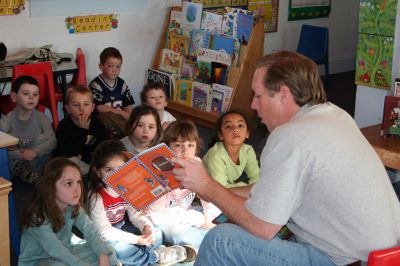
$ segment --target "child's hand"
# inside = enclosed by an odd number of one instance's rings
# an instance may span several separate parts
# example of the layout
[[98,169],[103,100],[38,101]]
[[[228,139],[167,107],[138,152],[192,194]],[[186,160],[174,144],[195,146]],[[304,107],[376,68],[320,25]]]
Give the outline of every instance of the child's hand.
[[154,243],[154,239],[152,235],[141,235],[138,240],[136,244],[139,245],[143,245],[148,246]]
[[200,227],[206,229],[210,229],[216,226],[217,225],[211,222],[206,222]]
[[152,227],[149,225],[145,225],[143,228],[143,235],[148,236],[148,240],[152,245],[155,241],[155,240]]
[[31,149],[22,149],[21,152],[21,158],[22,160],[26,160],[31,161],[37,157],[37,152]]
[[168,127],[170,123],[168,122],[164,122],[162,125],[162,129],[164,130]]
[[109,258],[107,255],[103,254],[101,256],[100,254],[99,261],[99,266],[108,266],[110,265]]
[[90,118],[90,114],[88,114],[84,112],[83,114],[79,116],[79,120],[76,122],[78,123],[77,126],[84,129],[89,129],[91,120]]

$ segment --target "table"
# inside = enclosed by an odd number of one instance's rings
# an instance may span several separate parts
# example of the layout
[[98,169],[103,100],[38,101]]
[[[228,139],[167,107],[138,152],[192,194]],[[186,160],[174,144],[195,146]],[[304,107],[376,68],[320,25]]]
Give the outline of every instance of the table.
[[[68,74],[72,74],[78,71],[78,68],[74,58],[72,54],[70,53],[56,53],[63,58],[70,58],[70,61],[63,61],[59,64],[57,64],[53,65],[53,70],[54,76],[62,78],[61,79],[61,87],[63,94],[64,94],[67,88],[67,84],[66,77]],[[0,67],[0,83],[4,83],[13,81],[12,80],[12,67]]]
[[395,170],[400,170],[400,138],[395,136],[384,137],[380,135],[381,127],[380,123],[379,125],[375,125],[361,129],[361,131],[375,150],[385,166],[386,167],[391,168]]

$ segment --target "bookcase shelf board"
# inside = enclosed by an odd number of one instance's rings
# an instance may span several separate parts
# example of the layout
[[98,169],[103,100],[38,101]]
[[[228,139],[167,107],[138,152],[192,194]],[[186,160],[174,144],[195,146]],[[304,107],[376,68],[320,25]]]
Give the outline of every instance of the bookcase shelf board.
[[[250,108],[253,95],[251,88],[251,84],[252,78],[255,68],[256,61],[263,56],[264,42],[264,24],[262,21],[256,23],[253,28],[248,44],[241,47],[239,58],[239,62],[237,66],[232,66],[228,74],[227,83],[226,85],[233,88],[233,92],[228,110],[236,109],[240,109],[248,116],[251,126],[255,126],[257,116],[255,111]],[[185,118],[190,120],[199,125],[210,128],[214,128],[218,115],[204,111],[170,100],[166,109],[173,114],[177,118]],[[170,10],[167,14],[157,50],[152,63],[151,68],[155,69],[159,69],[162,55],[162,49],[164,48],[166,33],[168,29],[169,22]],[[173,7],[172,10],[181,10],[181,7]]]

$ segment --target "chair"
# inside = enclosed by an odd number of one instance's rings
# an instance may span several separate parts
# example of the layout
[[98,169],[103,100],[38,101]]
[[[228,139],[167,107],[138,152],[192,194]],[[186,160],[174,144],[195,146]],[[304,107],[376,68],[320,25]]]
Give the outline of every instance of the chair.
[[329,78],[329,32],[328,28],[324,27],[315,26],[307,25],[302,25],[299,41],[297,49],[297,52],[302,54],[312,59],[317,65],[324,64],[325,66],[325,81],[328,82]]
[[400,246],[398,246],[393,248],[382,250],[374,251],[369,253],[368,262],[367,261],[367,266],[387,266],[400,265]]
[[51,62],[47,61],[38,63],[21,65],[17,65],[13,67],[13,82],[20,76],[32,76],[38,81],[39,85],[40,93],[38,111],[44,111],[44,107],[47,107],[50,111],[52,115],[54,130],[58,127],[59,122],[58,117],[57,105],[55,95],[55,87],[53,78],[53,74]]
[[[75,74],[74,72],[71,82],[67,85],[69,86],[76,85],[82,85],[87,86],[86,70],[85,63],[85,58],[83,52],[81,48],[77,48],[76,55],[76,59],[75,59],[78,70]],[[56,90],[56,101],[59,102],[63,102],[63,96],[65,93],[61,87],[57,85]]]

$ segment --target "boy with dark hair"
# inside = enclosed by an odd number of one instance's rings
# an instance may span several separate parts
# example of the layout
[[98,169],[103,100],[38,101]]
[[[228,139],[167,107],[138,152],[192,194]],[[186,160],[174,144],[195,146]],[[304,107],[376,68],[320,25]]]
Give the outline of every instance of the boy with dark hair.
[[13,178],[19,178],[24,181],[30,183],[34,183],[40,173],[51,156],[53,151],[56,147],[56,138],[50,121],[44,114],[36,110],[39,100],[39,86],[37,80],[30,76],[19,76],[13,83],[10,95],[12,101],[16,103],[16,108],[6,115],[2,116],[0,120],[0,130],[19,139],[19,146],[9,151],[10,167]]
[[122,63],[122,56],[118,49],[111,47],[107,47],[101,52],[99,67],[102,73],[95,78],[89,85],[93,92],[95,102],[99,120],[103,123],[112,136],[121,138],[127,134],[125,127],[133,107],[134,101],[130,91],[124,80],[119,77]]
[[168,101],[167,96],[167,92],[165,88],[162,84],[158,83],[149,83],[143,87],[143,89],[140,94],[141,102],[150,106],[157,110],[160,118],[163,129],[164,129],[172,122],[176,120],[169,112],[165,110],[166,105],[167,107]]
[[68,88],[65,99],[65,107],[69,115],[62,120],[57,128],[56,133],[58,143],[57,148],[57,154],[64,155],[79,165],[83,174],[88,173],[91,160],[92,154],[97,145],[107,138],[107,133],[104,126],[92,113],[95,107],[92,90],[85,86],[78,85]]

